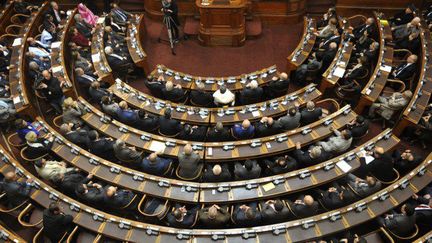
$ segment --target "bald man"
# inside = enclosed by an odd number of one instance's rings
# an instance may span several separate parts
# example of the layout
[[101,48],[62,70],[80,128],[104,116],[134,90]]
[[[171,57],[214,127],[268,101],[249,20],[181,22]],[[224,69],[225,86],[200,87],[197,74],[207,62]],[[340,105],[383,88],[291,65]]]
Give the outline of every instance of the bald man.
[[6,193],[8,206],[12,208],[17,206],[24,202],[28,197],[31,191],[32,185],[31,187],[32,179],[27,179],[27,181],[26,182],[22,181],[18,181],[18,177],[16,173],[13,171],[11,171],[4,174],[4,178],[2,182],[0,182],[0,188]]
[[292,212],[296,218],[303,218],[307,217],[312,216],[318,213],[319,206],[318,204],[311,195],[301,195],[296,201],[292,202],[288,199],[287,202],[290,207]]
[[199,173],[200,175],[202,166],[200,166],[200,159],[201,161],[200,155],[196,152],[193,151],[191,144],[186,144],[183,149],[183,153],[182,151],[178,156],[179,165],[178,169],[178,173],[182,178],[186,179],[190,179],[195,178]]
[[61,107],[65,98],[62,88],[63,87],[65,83],[52,76],[52,75],[48,70],[44,70],[42,73],[43,78],[37,89],[39,89],[43,96],[47,98],[48,101],[53,107],[58,114],[62,114],[62,109]]
[[408,57],[405,63],[403,63],[396,68],[395,67],[390,75],[390,78],[394,79],[398,79],[404,81],[407,86],[407,81],[414,75],[417,70],[416,64],[418,59],[418,56],[413,54],[413,55],[408,56]]
[[227,164],[223,162],[222,166],[218,164],[214,165],[215,166],[208,165],[204,172],[203,179],[204,182],[218,182],[229,181],[233,178],[232,177]]
[[365,22],[362,24],[353,29],[353,33],[356,39],[358,39],[363,36],[365,32],[367,32],[369,37],[374,35],[376,26],[375,27],[375,22],[374,18],[370,17],[371,18],[367,18]]
[[148,156],[143,158],[143,159],[140,166],[141,168],[144,172],[160,176],[164,175],[172,162],[170,159],[164,158],[159,157],[157,152],[153,152]]
[[280,132],[280,131],[276,125],[272,117],[263,117],[260,121],[255,124],[255,136],[258,137],[264,137],[272,135],[277,133]]
[[232,135],[238,140],[243,140],[252,138],[254,136],[255,130],[254,126],[252,125],[248,119],[244,119],[246,120],[243,120],[242,124],[235,124],[233,128],[232,129]]
[[214,204],[214,205],[204,208],[199,211],[199,220],[202,224],[204,226],[208,228],[215,228],[222,227],[226,226],[226,225],[230,219],[230,213],[224,208],[218,206],[218,205]]
[[262,100],[263,92],[264,94],[263,88],[262,88],[258,86],[258,82],[256,80],[252,80],[249,84],[246,85],[244,89],[240,92],[240,101],[242,105],[244,105],[256,103],[260,102]]
[[232,139],[229,129],[223,126],[222,122],[217,122],[215,126],[214,127],[209,129],[207,135],[207,142],[217,142],[228,141]]
[[106,205],[109,207],[117,209],[123,208],[129,204],[135,195],[134,193],[128,190],[120,189],[116,187],[112,186],[106,186],[105,189],[104,200],[103,198],[104,205]]
[[396,41],[404,38],[414,33],[421,32],[421,27],[420,29],[421,23],[420,25],[421,19],[418,17],[416,17],[409,22],[409,23],[395,27],[392,28],[393,33],[393,37]]
[[165,99],[174,102],[178,103],[182,103],[185,99],[186,95],[186,91],[182,90],[182,88],[180,84],[174,85],[173,82],[169,81],[167,81],[164,88],[162,90],[162,94],[164,98]]
[[194,106],[207,107],[212,107],[213,105],[213,97],[211,93],[204,90],[205,86],[203,82],[200,82],[196,84],[196,89],[191,90],[190,95],[190,101]]
[[323,72],[329,67],[336,55],[337,49],[338,46],[336,42],[331,42],[329,46],[329,49],[321,52],[317,52],[316,55],[316,59],[322,63],[321,68],[321,69]]
[[385,182],[393,180],[396,176],[395,172],[393,170],[393,163],[391,155],[390,156],[387,152],[386,154],[383,147],[378,146],[371,152],[368,153],[373,156],[374,160],[368,164],[367,165],[367,171],[368,171],[375,177],[381,181],[385,181]]
[[276,98],[282,96],[286,94],[288,90],[290,81],[287,73],[283,72],[276,77],[273,77],[271,81],[264,88],[265,97],[268,99]]

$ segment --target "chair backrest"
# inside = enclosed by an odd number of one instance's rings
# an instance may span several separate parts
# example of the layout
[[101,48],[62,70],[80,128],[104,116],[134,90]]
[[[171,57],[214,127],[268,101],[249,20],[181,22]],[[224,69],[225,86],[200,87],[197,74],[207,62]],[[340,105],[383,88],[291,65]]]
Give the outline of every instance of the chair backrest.
[[396,234],[392,231],[386,228],[382,227],[380,228],[384,231],[389,232],[391,236],[396,238],[396,241],[405,241],[410,240],[416,237],[419,231],[417,224],[414,224],[415,228],[413,232],[409,235],[407,236],[401,236]]

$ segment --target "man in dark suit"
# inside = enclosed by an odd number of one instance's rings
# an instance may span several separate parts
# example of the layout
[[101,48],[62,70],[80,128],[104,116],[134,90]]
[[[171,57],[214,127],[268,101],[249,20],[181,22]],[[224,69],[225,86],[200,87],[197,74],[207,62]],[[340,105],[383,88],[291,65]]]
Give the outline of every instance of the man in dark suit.
[[115,209],[119,209],[123,208],[129,204],[131,202],[135,195],[132,191],[127,190],[123,189],[118,189],[117,187],[111,186],[106,186],[104,190],[105,193],[103,198],[104,204],[111,208]]
[[179,121],[171,118],[171,109],[167,108],[166,108],[164,112],[164,116],[160,116],[159,119],[159,133],[163,136],[172,137],[178,135],[181,130],[182,130],[182,126]]
[[117,117],[120,122],[130,125],[135,124],[137,120],[137,111],[129,108],[127,102],[123,100],[119,102],[119,108],[117,111]]
[[360,81],[362,77],[363,79],[369,72],[368,66],[369,68],[369,66],[367,57],[363,56],[361,56],[357,58],[357,64],[347,70],[343,78],[342,84],[348,84],[354,81]]
[[296,128],[300,126],[301,114],[298,110],[298,106],[297,103],[295,107],[290,107],[288,111],[288,114],[279,118],[275,123],[275,125],[279,130],[288,131]]
[[73,122],[68,124],[65,123],[60,126],[60,131],[63,136],[71,142],[84,149],[88,149],[90,141],[88,133],[88,131],[84,129],[78,128],[74,130],[72,130],[74,126]]
[[103,96],[109,96],[109,92],[104,88],[101,88],[101,85],[99,81],[96,81],[92,83],[91,84],[88,91],[88,92],[92,100],[96,102],[96,103],[100,103]]
[[416,64],[418,58],[417,55],[412,54],[408,57],[406,63],[400,65],[391,72],[390,77],[390,78],[394,79],[398,79],[403,81],[406,83],[415,73],[417,69]]
[[385,153],[384,149],[378,146],[373,149],[372,155],[375,159],[368,164],[367,165],[367,169],[373,176],[382,181],[392,181],[396,176],[394,171],[393,170],[393,162],[391,156],[387,153]]
[[73,171],[62,174],[58,174],[53,178],[53,182],[57,185],[62,192],[64,192],[69,195],[74,195],[75,191],[78,186],[82,184],[86,184],[93,178],[93,174],[88,174],[88,176],[87,177],[80,173],[76,171]]
[[215,166],[208,165],[204,172],[203,177],[203,181],[208,182],[217,182],[230,181],[232,178],[231,174],[226,163],[223,163],[222,166],[218,164],[214,165]]
[[328,69],[328,68],[332,62],[336,55],[337,50],[337,46],[336,42],[331,42],[329,46],[329,49],[320,55],[317,54],[316,57],[319,62],[320,60],[322,64],[321,67],[321,73]]
[[47,12],[48,13],[52,16],[53,16],[53,22],[54,22],[57,27],[63,19],[66,15],[64,11],[59,10],[58,4],[54,1],[51,1],[50,4],[50,6]]
[[96,183],[92,183],[90,184],[81,184],[76,188],[75,193],[78,198],[83,201],[89,203],[93,205],[101,205],[104,201],[105,191],[101,184]]
[[57,78],[53,77],[49,71],[45,69],[42,73],[43,78],[40,85],[39,84],[38,88],[47,99],[49,103],[53,106],[57,113],[61,114],[62,112],[62,108],[61,108],[63,101],[65,98],[62,88],[64,85],[64,81],[60,82]]
[[354,28],[351,28],[355,38],[358,39],[363,36],[365,32],[367,32],[369,36],[375,36],[375,22],[374,18],[370,18],[366,18],[368,19],[362,24]]
[[204,226],[208,228],[217,228],[226,226],[226,225],[230,219],[230,215],[228,211],[224,208],[219,207],[219,206],[215,204],[213,205],[199,210],[199,220],[202,224]]
[[369,121],[362,116],[357,116],[355,120],[348,124],[348,127],[352,134],[353,138],[359,138],[363,136],[368,132],[369,126]]
[[73,217],[70,215],[65,215],[61,210],[57,202],[51,202],[48,208],[44,210],[43,215],[43,231],[45,235],[49,238],[51,242],[59,242],[63,236],[73,225]]
[[247,205],[246,204],[240,205],[236,205],[232,214],[232,217],[235,224],[240,227],[250,227],[258,225],[261,223],[261,214],[258,210],[256,202],[252,202]]
[[186,126],[185,124],[177,137],[183,140],[194,141],[204,141],[207,133],[207,126],[198,126],[196,125],[192,126],[188,124],[186,124]]
[[127,22],[132,15],[119,7],[117,4],[114,3],[110,6],[112,6],[110,14],[111,16],[112,21],[119,25],[124,26],[128,23]]
[[263,117],[260,121],[255,124],[255,137],[264,137],[272,135],[278,133],[279,129],[276,126],[272,117]]
[[423,196],[420,196],[416,194],[415,193],[412,197],[416,202],[416,203],[415,212],[416,221],[423,224],[428,224],[431,222],[432,218],[432,199],[428,199]]
[[162,94],[164,98],[165,99],[173,102],[180,103],[184,102],[186,95],[186,93],[182,88],[180,84],[177,84],[175,87],[174,85],[171,81],[167,81],[164,88],[162,90]]
[[127,147],[124,141],[120,139],[117,139],[113,147],[115,155],[116,158],[120,160],[120,161],[128,164],[132,166],[138,166],[141,162],[142,152],[140,152],[136,151],[135,147]]
[[7,198],[8,206],[12,208],[17,206],[24,202],[28,197],[30,194],[32,188],[31,183],[32,183],[32,179],[27,179],[27,181],[18,181],[18,177],[14,171],[10,171],[5,174],[2,182],[0,182],[0,189],[4,192],[6,193]]
[[414,12],[416,9],[414,5],[412,4],[410,4],[406,9],[395,14],[393,18],[391,18],[389,22],[393,25],[396,26],[403,25],[409,23],[414,17]]
[[402,174],[408,173],[409,172],[413,170],[417,165],[423,161],[423,158],[414,153],[409,149],[407,149],[402,152],[398,150],[393,151],[392,156],[394,167],[395,168]]
[[198,88],[191,90],[190,95],[190,101],[194,106],[207,107],[212,107],[214,103],[213,102],[213,98],[212,93],[208,92],[207,92],[204,90],[205,86],[203,82],[199,82],[196,86]]
[[261,213],[263,222],[267,224],[271,224],[283,222],[288,218],[290,214],[289,210],[284,204],[281,200],[277,199],[275,200],[269,200],[263,203],[261,203]]
[[322,115],[322,110],[320,107],[316,108],[315,105],[316,104],[312,101],[308,101],[305,108],[301,111],[301,122],[303,125],[307,125],[316,121],[319,120]]
[[319,42],[317,51],[320,52],[319,55],[323,55],[325,53],[322,53],[328,50],[331,43],[334,42],[338,45],[340,42],[341,38],[340,34],[339,29],[336,28],[333,32],[333,34],[326,38],[325,38]]
[[228,129],[222,126],[224,125],[220,122],[217,122],[215,126],[215,127],[209,129],[207,135],[207,142],[217,142],[228,141],[231,139],[231,135]]
[[158,153],[154,152],[148,156],[143,158],[143,159],[140,166],[141,168],[144,172],[160,176],[164,175],[170,167],[170,165],[172,162],[170,159],[158,157]]
[[240,101],[242,105],[257,103],[261,101],[263,94],[263,90],[262,88],[258,86],[258,82],[256,80],[252,80],[251,82],[246,85],[244,89],[240,92]]
[[80,67],[76,68],[75,69],[75,77],[77,82],[81,85],[88,87],[93,83],[99,81],[98,77],[96,75],[92,74],[86,74],[82,68]]
[[271,175],[277,175],[289,172],[295,170],[297,167],[297,161],[292,157],[288,155],[284,155],[286,156],[282,156],[275,158],[265,159],[264,162],[267,168],[266,169],[266,174]]
[[91,25],[87,24],[83,19],[80,14],[76,14],[74,17],[75,21],[75,26],[78,31],[84,36],[88,39],[91,39],[94,32],[94,30]]
[[129,61],[128,57],[125,56],[120,53],[114,53],[114,49],[110,46],[106,46],[104,50],[106,54],[106,58],[109,65],[112,69],[113,71],[118,73],[118,76],[122,77],[126,77],[125,76],[129,71],[133,67],[131,62]]
[[261,172],[261,168],[257,162],[256,160],[246,160],[244,164],[245,165],[243,165],[238,162],[235,163],[234,170],[235,180],[244,180],[257,178],[260,176]]
[[395,49],[407,49],[409,50],[413,53],[418,53],[421,43],[420,38],[419,36],[420,32],[415,32],[413,33],[412,33],[408,36],[406,36],[396,41],[395,45]]
[[144,131],[151,132],[156,131],[158,128],[159,127],[158,118],[148,114],[145,110],[141,109],[138,112],[138,116],[136,121],[134,125],[136,128]]
[[350,173],[346,176],[347,183],[357,195],[363,198],[368,196],[373,193],[377,192],[381,187],[381,182],[377,181],[374,177],[368,176],[367,175],[366,179],[362,179]]
[[273,77],[271,81],[269,82],[267,86],[264,87],[264,92],[266,96],[266,98],[270,99],[282,96],[286,94],[288,90],[290,81],[288,77],[287,73],[283,72],[278,75],[278,77]]
[[325,161],[331,157],[331,154],[327,152],[319,146],[313,146],[309,148],[307,152],[302,151],[301,149],[301,145],[298,141],[296,144],[296,150],[294,150],[293,154],[299,164],[302,164],[308,166],[314,165],[321,162]]
[[201,158],[198,152],[194,152],[191,145],[189,143],[184,146],[183,151],[184,152],[179,153],[178,158],[179,163],[178,168],[178,174],[185,179],[191,179],[197,177],[201,172],[202,166],[200,166],[201,160]]
[[162,75],[157,78],[157,79],[155,78],[146,80],[145,83],[146,87],[149,89],[152,94],[158,97],[162,97],[162,90],[165,86],[165,81],[163,76]]
[[341,187],[335,183],[335,185],[331,187],[326,191],[318,190],[318,192],[321,196],[321,201],[324,206],[328,209],[331,210],[339,208],[345,205],[351,203],[354,199],[355,201],[355,196],[352,191],[343,187]]
[[167,218],[168,225],[171,227],[180,228],[190,228],[194,225],[195,221],[196,215],[198,212],[198,208],[194,207],[188,210],[185,205],[181,206],[180,204],[176,204],[174,210],[168,213]]
[[404,204],[401,208],[401,214],[393,213],[395,214],[388,214],[384,217],[378,217],[378,223],[395,234],[401,236],[407,236],[414,232],[416,220],[415,215],[415,211],[413,206],[409,204]]
[[110,160],[115,157],[113,148],[114,144],[113,138],[109,137],[99,137],[99,135],[97,131],[93,130],[88,132],[88,137],[90,141],[88,147],[90,152],[95,155],[105,159]]
[[287,200],[287,202],[291,210],[291,211],[296,218],[304,218],[317,214],[319,207],[318,202],[315,201],[311,195],[302,195],[294,202]]

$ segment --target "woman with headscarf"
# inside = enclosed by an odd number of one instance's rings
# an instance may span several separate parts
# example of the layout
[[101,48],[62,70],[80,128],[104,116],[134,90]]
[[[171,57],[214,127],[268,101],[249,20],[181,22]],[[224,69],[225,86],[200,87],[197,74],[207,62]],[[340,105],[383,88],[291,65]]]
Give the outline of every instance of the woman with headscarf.
[[81,3],[78,5],[78,9],[79,13],[85,22],[94,27],[96,25],[98,18],[98,16],[94,15],[92,11],[85,6],[85,5]]

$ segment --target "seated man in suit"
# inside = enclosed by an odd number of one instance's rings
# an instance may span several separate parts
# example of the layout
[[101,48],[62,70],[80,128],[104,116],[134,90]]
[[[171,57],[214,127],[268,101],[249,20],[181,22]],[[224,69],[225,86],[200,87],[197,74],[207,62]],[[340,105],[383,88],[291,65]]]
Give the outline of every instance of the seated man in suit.
[[51,242],[59,242],[64,235],[73,225],[73,218],[71,215],[67,215],[62,212],[57,202],[51,202],[48,208],[44,210],[43,215],[43,231],[45,236],[49,238]]
[[370,17],[366,19],[366,20],[364,23],[354,28],[350,27],[354,36],[357,40],[361,38],[364,34],[366,32],[367,32],[369,36],[375,36],[375,22],[374,18]]
[[61,106],[65,97],[62,89],[65,85],[66,83],[64,81],[60,81],[56,78],[52,76],[50,72],[48,70],[44,70],[42,73],[43,78],[41,82],[38,86],[37,88],[41,91],[42,95],[46,97],[48,102],[50,103],[57,113],[61,114]]
[[228,89],[227,89],[225,85],[221,85],[220,88],[213,93],[214,102],[216,106],[234,106],[235,102],[235,95]]
[[182,103],[185,99],[186,95],[186,92],[182,90],[182,88],[180,84],[174,85],[171,81],[167,81],[165,84],[165,86],[162,90],[162,92],[164,99],[174,102],[178,103]]
[[336,28],[331,35],[326,38],[321,40],[320,42],[316,42],[316,43],[318,46],[315,51],[322,52],[328,51],[330,43],[334,42],[338,44],[340,43],[341,38],[339,30]]
[[368,164],[367,165],[367,171],[369,171],[373,176],[382,181],[388,182],[389,181],[393,180],[396,176],[394,171],[393,170],[393,162],[391,157],[387,152],[386,154],[384,150],[382,147],[376,146],[373,151],[369,152],[374,158],[375,159]]
[[92,100],[93,100],[97,103],[100,103],[102,99],[103,96],[108,96],[109,94],[109,93],[106,89],[101,87],[101,85],[99,81],[94,81],[96,82],[91,83],[90,88],[89,86],[88,92]]
[[241,125],[239,124],[235,124],[232,129],[232,134],[236,139],[241,140],[249,139],[253,137],[255,132],[255,128],[250,122],[248,119],[244,119]]
[[397,150],[393,151],[392,156],[394,166],[397,170],[403,174],[407,173],[414,169],[424,159],[422,157],[414,153],[409,149],[405,149],[407,150],[401,151]]
[[266,202],[262,203],[261,204],[261,213],[262,219],[265,224],[271,224],[283,222],[288,218],[290,214],[289,210],[285,205],[280,199],[275,199],[277,200],[267,200]]
[[256,202],[252,202],[247,205],[246,204],[240,205],[236,205],[232,213],[232,218],[236,226],[241,227],[250,227],[258,225],[261,223],[261,214],[258,210]]
[[203,179],[206,182],[217,182],[230,181],[232,177],[230,172],[226,163],[223,163],[222,166],[218,164],[217,164],[213,166],[207,165],[207,168],[204,170]]
[[269,136],[275,134],[279,132],[279,130],[276,126],[272,117],[263,117],[259,122],[255,123],[255,137],[264,137]]
[[94,130],[88,132],[89,143],[88,147],[90,152],[95,155],[105,159],[110,160],[115,157],[113,148],[114,144],[113,138],[109,137],[100,137],[98,132]]
[[414,5],[412,4],[411,4],[405,9],[395,14],[389,21],[392,24],[390,25],[396,26],[403,25],[409,23],[414,17],[414,13],[416,9]]
[[412,205],[405,203],[401,208],[401,212],[399,215],[398,213],[388,214],[383,217],[380,217],[377,219],[380,226],[384,227],[389,230],[395,234],[399,236],[408,236],[414,232],[415,228],[416,220],[414,207]]
[[311,146],[308,150],[307,152],[302,151],[300,142],[296,142],[296,150],[294,150],[293,154],[299,164],[305,165],[307,166],[314,165],[321,162],[325,161],[331,157],[330,153],[325,151],[321,146]]
[[395,45],[395,49],[406,49],[410,50],[413,53],[418,53],[420,48],[421,43],[420,36],[420,32],[413,32],[415,33],[411,33],[410,35],[396,41]]
[[77,67],[76,69],[75,67],[75,76],[76,80],[79,84],[84,86],[85,87],[89,87],[92,83],[102,80],[93,74],[86,74],[82,68],[81,67]]
[[262,88],[258,86],[258,82],[256,80],[252,80],[251,82],[246,85],[244,89],[240,92],[240,101],[242,105],[257,103],[261,101],[263,94],[263,88]]
[[182,127],[181,123],[177,120],[171,118],[171,109],[167,108],[166,108],[164,112],[164,116],[160,116],[159,119],[159,132],[162,136],[173,137],[179,134],[179,133],[182,129]]
[[181,205],[177,203],[174,210],[169,212],[167,216],[167,222],[170,227],[181,228],[191,228],[195,222],[196,215],[198,212],[198,208],[194,207],[188,210],[185,205],[181,206]]
[[107,185],[104,189],[104,197],[103,199],[104,205],[114,209],[120,209],[126,206],[131,202],[135,195],[132,191],[123,189],[119,189],[116,187]]
[[178,138],[183,139],[181,140],[196,141],[204,141],[206,136],[207,130],[207,126],[198,126],[196,125],[192,126],[188,124],[187,124],[183,126],[183,130],[179,132]]
[[353,138],[359,138],[367,134],[369,127],[369,121],[362,116],[357,116],[355,120],[348,124],[348,128],[350,131]]
[[230,219],[230,213],[224,208],[219,207],[218,205],[214,204],[214,205],[199,210],[199,220],[203,226],[207,227],[208,228],[217,228],[226,226]]
[[84,149],[90,148],[89,147],[90,141],[88,131],[84,129],[78,128],[74,128],[74,124],[72,123],[65,123],[60,126],[60,131],[63,136],[68,140],[74,144]]
[[344,201],[343,199],[344,195],[344,191],[339,191],[338,188],[334,187],[330,187],[327,191],[318,190],[318,191],[321,196],[321,201],[325,208],[329,209],[330,210],[339,208],[343,206],[344,205]]
[[131,62],[129,61],[128,57],[115,53],[114,52],[113,48],[110,46],[106,46],[104,50],[106,55],[107,62],[114,72],[118,72],[120,76],[122,76],[126,75],[129,71],[133,67]]
[[21,0],[16,0],[14,4],[14,9],[17,13],[26,15],[30,15],[32,11],[36,11],[38,8],[39,7],[35,5]]
[[201,173],[199,163],[200,165],[201,160],[200,156],[198,152],[194,152],[191,145],[190,144],[186,144],[183,149],[183,153],[182,151],[178,156],[179,165],[178,166],[178,174],[185,179],[190,179],[194,178]]
[[206,142],[218,142],[227,141],[231,140],[231,135],[228,128],[223,127],[223,126],[222,122],[217,122],[216,125],[208,130]]
[[336,18],[331,18],[330,20],[329,18],[328,24],[323,28],[319,31],[317,31],[314,33],[319,39],[323,39],[328,37],[332,34],[335,29],[337,29],[337,22]]
[[278,77],[273,77],[271,81],[269,82],[267,86],[264,87],[264,92],[266,96],[265,97],[269,99],[276,98],[282,96],[286,94],[288,90],[290,81],[288,77],[288,73],[283,72],[278,75]]
[[86,176],[79,172],[75,170],[67,173],[62,173],[55,175],[52,181],[63,192],[69,195],[74,195],[75,193],[75,189],[81,184],[86,184],[93,178],[93,174],[91,174],[91,173]]
[[297,218],[304,218],[317,214],[317,213],[319,209],[319,204],[314,199],[311,195],[301,195],[296,201],[292,202],[288,200],[287,199],[287,203],[289,206],[293,215]]
[[409,22],[409,23],[395,27],[392,27],[393,37],[393,39],[397,41],[406,37],[414,33],[421,32],[421,27],[420,29],[421,23],[421,19],[418,17],[416,17]]
[[321,62],[321,73],[328,69],[328,68],[333,61],[336,55],[337,49],[338,46],[336,42],[331,42],[329,46],[329,49],[320,55],[319,54],[318,52],[316,55],[316,59]]
[[417,55],[412,55],[408,56],[406,63],[400,65],[392,71],[389,77],[393,79],[397,79],[405,82],[406,85],[409,86],[408,82],[410,78],[414,75],[417,69],[416,64],[418,59]]
[[[312,72],[314,75],[318,76],[318,71],[320,71],[322,65],[321,62],[316,59],[315,54],[312,54],[312,58],[308,59],[307,63],[302,64],[294,73],[294,78],[293,80],[297,83],[301,85],[306,85],[306,80],[308,76],[308,72]],[[317,77],[311,77],[314,78],[319,78]]]
[[137,115],[137,119],[134,125],[134,127],[143,131],[151,132],[156,131],[159,127],[159,122],[158,118],[147,113],[145,110],[141,109],[139,109]]
[[374,178],[370,176],[367,176],[365,180],[358,177],[350,173],[346,176],[347,183],[352,189],[356,194],[362,198],[366,197],[380,190],[381,186],[381,182],[378,181]]
[[162,90],[165,86],[165,82],[166,82],[163,75],[161,75],[156,78],[147,79],[145,82],[146,87],[149,89],[152,94],[158,97],[162,97]]
[[76,169],[73,167],[66,168],[66,164],[64,161],[46,160],[45,158],[41,158],[43,159],[34,162],[34,167],[38,175],[45,180],[49,180],[50,182],[54,178],[59,174],[62,174],[73,171]]
[[117,4],[114,3],[110,6],[112,6],[110,14],[111,18],[111,23],[113,23],[113,22],[121,26],[123,26],[127,25],[127,22],[133,15],[119,7]]
[[18,206],[26,200],[27,200],[32,188],[31,183],[34,181],[30,178],[25,181],[18,181],[19,177],[17,175],[14,171],[10,171],[4,174],[3,182],[2,180],[0,183],[0,189],[2,189],[2,191],[6,193],[8,206],[11,208]]
[[306,108],[302,109],[301,114],[301,122],[303,125],[307,125],[316,121],[319,120],[323,113],[322,114],[322,110],[320,107],[316,108],[315,105],[316,104],[312,101],[308,101],[306,105]]
[[85,37],[88,39],[91,39],[94,32],[95,31],[94,28],[85,21],[84,20],[80,14],[76,14],[75,16],[74,14],[75,25],[76,29]]
[[287,115],[281,117],[274,123],[276,123],[275,126],[280,130],[284,131],[288,131],[296,128],[300,126],[301,114],[298,110],[298,106],[297,103],[295,107],[293,107],[289,108]]
[[297,167],[297,161],[292,157],[288,155],[284,155],[286,156],[280,156],[276,158],[265,159],[264,162],[266,165],[266,174],[271,175],[277,175],[289,172],[295,170]]
[[205,86],[203,82],[199,82],[196,86],[196,89],[191,90],[190,95],[190,101],[194,106],[207,107],[211,107],[213,104],[213,97],[211,93],[204,90]]
[[170,167],[170,165],[172,162],[172,160],[165,158],[163,158],[159,157],[157,152],[153,152],[148,156],[143,158],[143,159],[140,166],[141,168],[144,172],[160,176],[164,175]]
[[376,114],[380,115],[383,119],[390,120],[395,112],[397,112],[401,110],[408,104],[411,99],[413,93],[409,90],[405,90],[402,94],[398,92],[393,93],[392,95],[387,97],[381,96],[378,99],[375,103],[373,103],[369,109],[368,116],[372,118],[374,118]]
[[416,207],[415,208],[415,214],[416,222],[423,224],[428,224],[432,219],[432,199],[426,197],[426,195],[419,195],[415,194],[411,197],[415,200]]
[[369,72],[368,66],[369,68],[369,66],[367,57],[363,56],[360,56],[357,60],[357,64],[350,68],[346,71],[341,82],[343,84],[348,84],[354,81],[360,81],[360,79],[365,77]]
[[89,183],[87,184],[81,184],[76,188],[75,193],[78,198],[83,201],[93,205],[101,205],[104,201],[105,194],[105,190],[100,183]]
[[120,161],[133,166],[138,166],[141,162],[142,152],[138,152],[135,147],[127,147],[124,141],[120,139],[117,139],[114,144],[113,147],[116,158],[120,160]]
[[136,123],[137,119],[137,111],[129,108],[127,102],[123,100],[119,102],[119,108],[117,111],[117,118],[118,118],[120,122],[130,125]]
[[330,130],[334,132],[335,136],[330,137],[327,142],[321,141],[316,144],[320,146],[326,151],[326,152],[339,154],[344,152],[350,148],[352,141],[352,136],[350,131],[348,130],[344,130],[341,132],[336,129],[330,126]]
[[240,162],[236,162],[234,166],[234,170],[235,180],[246,180],[250,179],[259,178],[259,177],[261,173],[261,168],[257,162],[256,160],[246,160],[243,166]]
[[105,113],[111,116],[117,116],[118,111],[120,108],[118,103],[117,103],[112,99],[108,96],[103,96],[101,99],[101,107],[104,112]]

